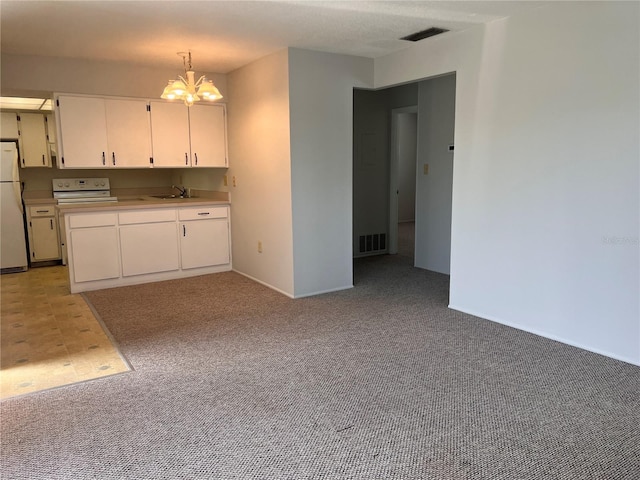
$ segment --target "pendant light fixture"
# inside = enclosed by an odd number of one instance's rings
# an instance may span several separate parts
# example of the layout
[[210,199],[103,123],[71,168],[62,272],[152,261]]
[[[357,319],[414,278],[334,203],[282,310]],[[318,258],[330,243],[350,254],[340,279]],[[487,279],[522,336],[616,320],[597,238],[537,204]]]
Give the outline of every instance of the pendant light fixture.
[[215,86],[211,80],[207,80],[204,75],[199,78],[196,83],[194,73],[191,62],[191,51],[187,52],[178,52],[178,55],[182,56],[185,72],[185,77],[180,76],[175,80],[170,80],[162,93],[161,98],[171,100],[177,99],[182,100],[189,107],[199,100],[204,99],[212,101],[223,98],[219,91]]

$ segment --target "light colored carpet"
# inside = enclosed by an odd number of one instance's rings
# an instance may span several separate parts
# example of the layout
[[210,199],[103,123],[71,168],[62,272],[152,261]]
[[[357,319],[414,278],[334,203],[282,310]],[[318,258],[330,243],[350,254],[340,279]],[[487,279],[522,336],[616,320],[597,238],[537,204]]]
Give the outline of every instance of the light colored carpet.
[[634,480],[640,477],[640,368],[447,309],[448,276],[412,268],[410,255],[369,257],[355,262],[355,289],[293,301],[232,272],[188,279],[86,293],[132,365],[132,372],[2,402],[2,479],[277,479],[592,480]]

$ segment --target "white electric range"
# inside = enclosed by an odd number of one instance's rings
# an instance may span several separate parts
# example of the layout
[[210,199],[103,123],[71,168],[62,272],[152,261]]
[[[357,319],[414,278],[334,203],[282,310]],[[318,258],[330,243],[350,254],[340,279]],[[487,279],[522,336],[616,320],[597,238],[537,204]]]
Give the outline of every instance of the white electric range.
[[53,196],[57,201],[58,204],[100,202],[113,202],[117,201],[117,197],[111,196],[109,178],[75,178],[71,179],[52,179],[53,192]]

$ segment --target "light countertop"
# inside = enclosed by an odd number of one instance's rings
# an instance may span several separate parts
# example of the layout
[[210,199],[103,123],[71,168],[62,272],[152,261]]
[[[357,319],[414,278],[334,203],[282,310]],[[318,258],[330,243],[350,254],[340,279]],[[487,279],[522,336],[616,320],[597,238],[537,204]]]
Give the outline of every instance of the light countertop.
[[58,210],[63,213],[133,209],[172,208],[192,206],[230,205],[229,192],[224,192],[201,190],[192,190],[192,198],[182,198],[178,197],[168,198],[156,198],[160,196],[167,196],[172,195],[163,191],[154,191],[160,189],[140,189],[138,193],[134,188],[120,191],[112,190],[112,194],[118,198],[118,202],[98,202],[63,204],[57,205],[57,200],[53,198],[52,193],[45,191],[26,191],[22,194],[25,206],[40,205],[55,205]]
[[55,207],[63,214],[70,213],[108,211],[134,209],[145,209],[168,208],[189,207],[219,205],[230,205],[229,199],[223,200],[204,197],[180,198],[181,197],[163,199],[142,195],[143,196],[118,197],[118,202],[98,202],[75,204],[60,204]]

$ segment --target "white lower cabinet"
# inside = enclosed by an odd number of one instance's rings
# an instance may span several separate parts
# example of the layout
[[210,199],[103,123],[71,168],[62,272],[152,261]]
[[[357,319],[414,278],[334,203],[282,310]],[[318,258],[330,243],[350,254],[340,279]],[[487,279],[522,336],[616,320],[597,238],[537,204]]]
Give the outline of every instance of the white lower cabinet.
[[225,264],[230,262],[228,211],[227,207],[213,207],[209,208],[190,208],[180,209],[179,214],[180,220],[185,220],[180,223],[180,236],[181,266],[185,269]]
[[61,258],[58,231],[58,223],[56,218],[54,205],[39,205],[27,207],[28,232],[31,261],[34,262],[57,260]]
[[65,215],[69,248],[70,284],[72,293],[115,286],[149,282],[231,270],[229,207],[225,205],[198,207],[145,209],[103,213],[69,213]]
[[116,214],[81,214],[69,217],[67,222],[68,228],[67,235],[69,254],[69,263],[71,284],[111,279],[120,277],[120,269],[117,226],[116,228]]
[[144,212],[125,212],[119,214],[120,240],[123,276],[129,276],[178,270],[180,267],[179,263],[178,242],[176,231],[176,215],[174,209],[163,209]]

